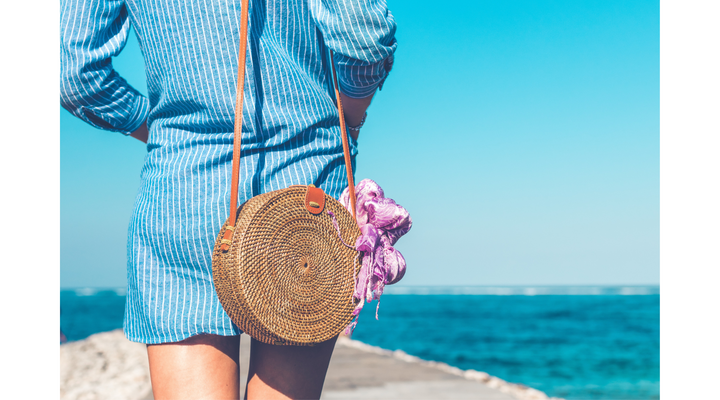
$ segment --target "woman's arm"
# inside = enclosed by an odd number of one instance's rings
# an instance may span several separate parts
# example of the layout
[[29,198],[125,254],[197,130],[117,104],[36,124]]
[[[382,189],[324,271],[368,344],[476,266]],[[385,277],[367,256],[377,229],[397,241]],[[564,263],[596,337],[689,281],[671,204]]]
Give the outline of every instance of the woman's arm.
[[[365,113],[371,102],[373,95],[363,98],[357,99],[349,97],[341,92],[340,94],[341,102],[342,102],[346,125],[349,126],[355,126],[359,125]],[[358,138],[359,131],[349,131],[350,134],[356,141]]]
[[393,55],[397,46],[395,38],[396,23],[384,0],[309,0],[311,12],[327,46],[334,52],[334,62],[337,68],[339,86],[347,124],[353,126],[359,124],[376,90],[381,87],[393,65]]
[[61,0],[61,105],[77,117],[98,128],[122,133],[126,135],[136,131],[144,124],[149,112],[149,101],[129,84],[113,69],[111,59],[120,53],[126,43],[130,27],[126,6],[122,0]]

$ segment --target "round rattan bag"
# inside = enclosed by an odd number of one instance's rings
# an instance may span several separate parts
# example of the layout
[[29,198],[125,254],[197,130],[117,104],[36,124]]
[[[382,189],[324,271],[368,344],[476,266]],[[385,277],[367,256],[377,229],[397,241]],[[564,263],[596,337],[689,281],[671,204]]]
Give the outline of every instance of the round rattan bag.
[[[286,189],[274,191],[251,198],[239,208],[233,235],[227,251],[221,249],[221,236],[216,242],[213,257],[213,277],[216,291],[223,307],[237,326],[253,338],[265,343],[295,345],[310,345],[328,340],[339,334],[352,320],[354,280],[361,265],[357,251],[342,243],[354,243],[360,232],[352,216],[338,201],[311,186],[293,186]],[[311,194],[323,199],[318,201],[308,200]],[[339,233],[333,222],[333,215],[339,227]],[[220,233],[227,229],[227,221]]]

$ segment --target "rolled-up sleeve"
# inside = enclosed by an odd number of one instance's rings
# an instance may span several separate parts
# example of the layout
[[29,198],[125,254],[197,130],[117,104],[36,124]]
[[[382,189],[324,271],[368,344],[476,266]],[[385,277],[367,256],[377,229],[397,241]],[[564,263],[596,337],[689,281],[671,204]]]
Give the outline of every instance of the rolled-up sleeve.
[[123,1],[109,0],[61,0],[61,105],[71,113],[98,128],[128,134],[137,129],[147,118],[149,111],[149,101],[113,69],[111,58],[119,54],[126,44],[130,27],[127,9]]
[[310,0],[310,7],[316,24],[322,33],[326,44],[334,53],[334,61],[337,66],[339,84],[341,92],[352,98],[362,98],[371,95],[382,84],[391,68],[397,44],[395,37],[396,23],[384,0]]

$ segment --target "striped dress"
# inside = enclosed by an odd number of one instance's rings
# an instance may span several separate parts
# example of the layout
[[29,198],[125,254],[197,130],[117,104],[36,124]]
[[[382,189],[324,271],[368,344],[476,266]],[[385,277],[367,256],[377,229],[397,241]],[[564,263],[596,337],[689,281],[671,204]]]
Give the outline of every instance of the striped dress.
[[[228,216],[240,21],[240,0],[61,0],[61,103],[69,112],[98,128],[129,134],[147,121],[150,133],[141,181],[128,231],[127,294],[124,328],[128,340],[144,343],[176,342],[197,334],[236,335],[240,333],[223,310],[213,288],[211,256],[216,235]],[[347,185],[337,110],[333,95],[329,49],[333,50],[341,92],[358,99],[374,93],[383,83],[391,67],[396,46],[394,20],[383,0],[250,0],[247,64],[244,98],[239,203],[259,194],[297,184],[314,184],[336,199]],[[131,27],[136,31],[145,62],[149,97],[144,97],[113,70],[111,59],[123,49]],[[351,155],[357,155],[357,144],[351,140]]]

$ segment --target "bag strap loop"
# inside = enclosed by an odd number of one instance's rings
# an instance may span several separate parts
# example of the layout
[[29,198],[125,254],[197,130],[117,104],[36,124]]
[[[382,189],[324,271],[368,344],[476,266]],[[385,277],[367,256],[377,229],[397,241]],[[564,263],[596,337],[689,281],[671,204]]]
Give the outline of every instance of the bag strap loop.
[[[241,0],[241,20],[237,86],[234,127],[233,156],[231,183],[231,196],[229,220],[223,236],[221,250],[227,251],[233,235],[237,214],[237,204],[241,147],[242,122],[246,59],[249,0]],[[330,51],[330,61],[332,68],[333,82],[339,116],[345,165],[346,166],[350,199],[353,218],[356,218],[356,198],[347,132],[332,51]]]

